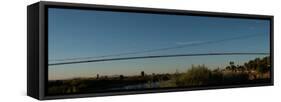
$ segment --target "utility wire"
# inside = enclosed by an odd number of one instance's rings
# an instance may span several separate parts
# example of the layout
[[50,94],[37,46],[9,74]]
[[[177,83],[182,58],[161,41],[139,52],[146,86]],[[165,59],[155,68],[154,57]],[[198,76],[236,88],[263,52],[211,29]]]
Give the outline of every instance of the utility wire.
[[203,53],[199,54],[179,54],[169,55],[165,55],[149,56],[141,56],[129,57],[113,58],[104,59],[92,60],[77,61],[67,62],[56,63],[48,64],[50,66],[64,65],[69,64],[75,64],[84,63],[97,62],[112,61],[123,60],[140,59],[144,59],[157,58],[172,57],[176,57],[193,56],[206,56],[223,55],[268,55],[271,53]]
[[251,34],[249,35],[241,36],[237,37],[227,38],[226,39],[214,40],[198,43],[183,45],[181,45],[169,47],[160,48],[156,49],[152,49],[140,51],[130,52],[114,54],[104,55],[100,56],[84,57],[70,58],[58,59],[48,60],[51,61],[63,61],[80,60],[84,60],[96,58],[101,58],[112,57],[128,55],[139,54],[147,53],[152,52],[163,51],[175,49],[183,48],[191,46],[195,46],[202,45],[218,43],[230,41],[244,39],[260,36],[261,36],[261,34],[257,35],[258,34]]

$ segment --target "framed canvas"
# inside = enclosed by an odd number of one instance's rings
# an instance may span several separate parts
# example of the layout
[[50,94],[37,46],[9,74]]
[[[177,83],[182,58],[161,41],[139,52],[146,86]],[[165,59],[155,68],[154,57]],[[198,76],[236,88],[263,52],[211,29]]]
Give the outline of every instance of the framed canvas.
[[100,96],[133,94],[166,92],[228,88],[262,86],[266,86],[273,85],[273,16],[267,15],[242,14],[180,10],[147,8],[103,5],[84,4],[53,2],[42,1],[28,6],[28,58],[27,95],[41,100],[46,99],[69,98]]

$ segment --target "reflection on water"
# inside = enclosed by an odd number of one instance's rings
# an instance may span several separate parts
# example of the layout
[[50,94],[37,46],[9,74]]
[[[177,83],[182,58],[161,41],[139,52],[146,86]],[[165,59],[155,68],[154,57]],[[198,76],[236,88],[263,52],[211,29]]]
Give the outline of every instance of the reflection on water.
[[150,83],[141,84],[133,85],[129,85],[122,88],[124,89],[137,89],[150,88],[159,88],[160,87],[159,82],[152,82]]
[[115,88],[110,89],[112,90],[122,90],[126,89],[124,90],[138,89],[154,88],[160,88],[160,83],[158,82],[147,82],[149,83],[138,84],[132,85],[128,85],[123,87]]

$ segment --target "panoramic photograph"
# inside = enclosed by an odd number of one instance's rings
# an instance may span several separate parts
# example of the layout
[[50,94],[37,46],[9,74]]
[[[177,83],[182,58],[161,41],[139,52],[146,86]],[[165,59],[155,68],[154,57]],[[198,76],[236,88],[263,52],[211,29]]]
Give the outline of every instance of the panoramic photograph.
[[48,8],[48,64],[47,75],[48,77],[46,90],[48,95],[59,95],[76,94],[97,93],[120,92],[151,90],[168,89],[194,88],[218,86],[239,85],[270,83],[271,79],[270,33],[270,20],[261,19],[237,18],[183,15],[161,14],[109,11],[57,8]]

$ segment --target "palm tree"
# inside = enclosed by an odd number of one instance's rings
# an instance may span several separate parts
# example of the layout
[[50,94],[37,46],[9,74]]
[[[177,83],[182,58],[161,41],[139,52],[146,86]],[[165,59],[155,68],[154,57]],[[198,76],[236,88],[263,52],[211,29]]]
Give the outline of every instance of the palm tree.
[[97,74],[96,79],[99,79],[99,74]]
[[233,61],[231,61],[229,62],[230,66],[230,67],[232,71],[236,71],[236,66],[235,66]]
[[141,75],[143,78],[145,74],[144,71],[141,71]]

